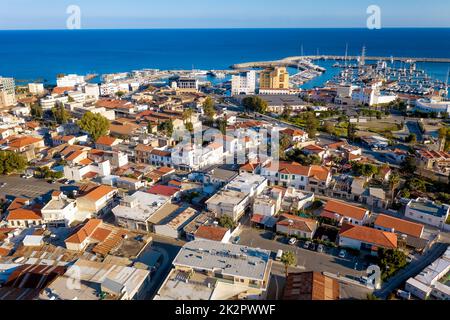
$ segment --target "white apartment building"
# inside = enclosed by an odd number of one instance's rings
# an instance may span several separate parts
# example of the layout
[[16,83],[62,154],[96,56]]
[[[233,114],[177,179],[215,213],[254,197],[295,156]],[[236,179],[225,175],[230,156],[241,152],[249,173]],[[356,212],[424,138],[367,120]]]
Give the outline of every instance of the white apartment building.
[[231,95],[237,95],[244,94],[248,95],[251,94],[255,94],[256,86],[256,71],[252,70],[250,71],[245,72],[238,74],[240,75],[233,75],[231,81],[232,87],[231,91]]
[[44,85],[41,83],[29,83],[28,86],[29,92],[33,94],[39,95],[44,93],[45,92]]
[[86,95],[87,99],[92,99],[96,101],[99,99],[100,93],[100,89],[98,84],[92,84],[90,83],[83,86],[82,90]]
[[103,96],[111,96],[115,94],[119,91],[120,91],[118,85],[114,83],[105,83],[100,85],[100,95]]
[[57,78],[57,86],[60,87],[74,87],[81,84],[85,83],[85,77],[74,74],[70,74],[59,78]]
[[12,106],[16,104],[15,89],[15,82],[14,78],[8,78],[0,77],[0,107],[5,107]]
[[407,204],[405,212],[405,217],[409,218],[413,220],[440,228],[444,226],[450,214],[450,206],[443,204],[438,204],[430,200],[422,198],[415,199],[417,200],[412,200]]
[[53,192],[51,200],[43,207],[41,211],[43,220],[45,224],[52,226],[69,226],[75,219],[77,211],[76,201],[68,198],[62,193],[58,191]]
[[267,179],[261,176],[248,173],[242,173],[229,182],[225,187],[209,199],[206,201],[207,209],[219,217],[226,215],[232,218],[236,222],[242,217],[247,207],[251,205],[256,197],[262,193],[267,186]]
[[43,110],[49,110],[56,106],[57,104],[58,103],[63,104],[67,103],[69,99],[68,96],[48,96],[40,99],[40,104]]

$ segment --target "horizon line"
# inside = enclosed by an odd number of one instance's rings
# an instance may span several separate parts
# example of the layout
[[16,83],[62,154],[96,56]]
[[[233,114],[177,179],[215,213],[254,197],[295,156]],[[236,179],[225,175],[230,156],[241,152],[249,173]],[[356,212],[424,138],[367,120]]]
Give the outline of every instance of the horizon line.
[[450,26],[387,26],[380,29],[369,29],[366,27],[210,27],[212,28],[204,27],[193,27],[185,28],[171,27],[127,28],[82,28],[78,29],[56,28],[47,28],[25,29],[0,29],[0,31],[84,31],[103,31],[132,30],[267,30],[271,29],[288,30],[296,30],[303,29],[307,30],[318,29],[350,29],[359,30],[380,31],[384,29],[450,29]]

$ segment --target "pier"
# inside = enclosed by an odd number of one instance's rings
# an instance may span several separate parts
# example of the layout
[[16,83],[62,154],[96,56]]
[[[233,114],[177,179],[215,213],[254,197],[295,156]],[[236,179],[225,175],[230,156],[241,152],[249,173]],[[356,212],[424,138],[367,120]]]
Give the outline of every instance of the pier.
[[[333,60],[337,61],[342,60],[356,60],[360,58],[359,56],[350,56],[328,55],[316,55],[312,56],[299,56],[289,57],[279,60],[269,61],[251,62],[235,64],[230,67],[233,69],[262,68],[280,66],[293,67],[297,67],[299,63],[305,60]],[[409,57],[396,57],[374,56],[368,56],[364,58],[367,62],[369,60],[378,61],[386,61],[413,62],[445,63],[450,63],[450,58],[431,58]]]

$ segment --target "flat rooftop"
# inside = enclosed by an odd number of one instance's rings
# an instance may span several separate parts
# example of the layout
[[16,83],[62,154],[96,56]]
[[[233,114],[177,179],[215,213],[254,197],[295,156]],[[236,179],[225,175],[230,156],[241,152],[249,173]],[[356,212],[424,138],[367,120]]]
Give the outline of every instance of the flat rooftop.
[[159,209],[165,204],[169,202],[170,198],[165,196],[157,195],[152,194],[140,191],[136,191],[133,195],[127,197],[122,201],[120,205],[112,209],[113,213],[117,217],[139,221],[146,221]]
[[448,206],[438,205],[435,203],[431,201],[417,200],[413,200],[409,205],[409,207],[413,209],[424,213],[430,215],[438,217],[445,217],[447,214],[449,210]]
[[241,192],[233,190],[220,190],[205,203],[218,204],[222,204],[222,203],[226,204],[237,205],[245,199],[248,195],[248,194]]
[[173,262],[173,265],[178,266],[191,267],[196,269],[205,270],[213,272],[219,272],[224,275],[233,276],[259,281],[263,281],[265,277],[267,268],[269,267],[270,251],[231,244],[226,244],[214,241],[204,240],[198,240],[186,244],[181,250]]

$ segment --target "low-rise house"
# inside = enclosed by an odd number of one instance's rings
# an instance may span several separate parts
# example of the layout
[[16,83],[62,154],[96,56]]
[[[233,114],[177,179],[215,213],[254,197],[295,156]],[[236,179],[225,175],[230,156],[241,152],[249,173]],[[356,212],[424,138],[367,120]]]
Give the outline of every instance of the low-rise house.
[[365,250],[370,251],[374,254],[377,254],[379,248],[392,249],[397,249],[397,235],[394,233],[380,230],[368,227],[349,224],[344,224],[339,232],[338,241],[339,246],[359,250]]
[[444,255],[436,260],[430,265],[423,270],[415,277],[408,280],[405,285],[405,290],[409,292],[416,297],[423,300],[427,300],[431,297],[437,300],[450,300],[450,287],[448,281],[448,277],[450,270],[450,248],[448,248]]
[[176,239],[182,239],[184,235],[184,227],[192,221],[198,214],[197,210],[189,207],[185,208],[181,208],[181,211],[179,210],[174,211],[172,214],[166,217],[159,223],[154,226],[154,232],[159,235]]
[[330,153],[329,152],[328,150],[318,145],[312,144],[305,147],[300,151],[306,155],[315,155],[319,157],[319,158],[323,160],[324,158],[328,157]]
[[367,209],[358,207],[347,203],[335,200],[329,200],[326,204],[321,213],[321,217],[333,220],[340,224],[345,223],[350,223],[361,226],[365,224],[369,217],[369,212]]
[[[45,288],[40,294],[39,299],[44,300],[140,300],[145,298],[150,280],[150,272],[146,270],[103,262],[90,261],[79,259],[66,271],[64,275],[58,277]],[[68,286],[67,283],[79,284],[73,287]]]
[[422,223],[434,226],[440,228],[444,226],[450,214],[450,206],[445,204],[438,204],[430,200],[422,198],[417,198],[419,199],[411,200],[407,205],[405,211],[405,217]]
[[199,227],[195,233],[195,240],[208,240],[215,241],[223,243],[227,243],[230,241],[231,235],[231,230],[227,228],[220,227],[216,225],[203,225]]
[[112,151],[115,146],[119,145],[122,141],[122,140],[117,138],[106,136],[102,136],[96,140],[95,145],[96,149],[102,150],[105,151]]
[[8,227],[13,228],[27,228],[35,226],[43,225],[43,219],[40,210],[35,209],[21,208],[17,208],[19,209],[10,210],[6,218],[7,224],[8,222]]
[[52,137],[52,144],[53,146],[57,146],[65,144],[72,145],[76,143],[76,137],[71,135],[66,136],[62,136],[59,135]]
[[281,162],[272,162],[261,169],[261,175],[268,179],[268,184],[286,187],[293,187],[300,190],[304,190],[324,194],[331,182],[332,178],[331,172],[328,168],[314,165],[310,166],[303,166],[297,163]]
[[[54,191],[49,202],[41,209],[42,216],[44,223],[50,226],[70,226],[77,218],[78,209],[76,203],[76,201],[68,198],[62,192],[58,191]],[[83,221],[88,217],[83,217],[79,220]]]
[[270,251],[207,240],[195,240],[184,245],[172,263],[174,267],[160,288],[154,300],[198,300],[261,299],[265,298],[270,277],[272,262],[270,258]]
[[65,240],[65,245],[68,250],[77,251],[83,251],[89,244],[93,242],[96,237],[93,236],[97,229],[101,231],[99,228],[102,224],[102,220],[98,219],[90,219],[90,220]]
[[290,273],[287,277],[283,295],[283,300],[307,300],[311,301],[324,300],[340,300],[340,284],[336,279],[328,277],[319,272],[304,272],[302,273]]
[[282,214],[279,220],[276,225],[276,232],[284,234],[288,236],[296,236],[302,238],[312,239],[318,227],[318,223],[316,220],[310,219],[288,214]]
[[403,234],[413,236],[418,238],[422,237],[424,230],[424,225],[385,215],[381,213],[377,218],[374,223],[374,227],[381,230]]
[[292,144],[301,143],[308,141],[309,137],[308,133],[304,132],[303,130],[297,129],[288,128],[281,131],[279,132],[283,135],[284,135],[288,136],[291,141]]
[[141,191],[137,191],[132,196],[127,196],[121,200],[120,204],[112,209],[117,225],[127,229],[140,231],[143,232],[153,232],[153,225],[159,223],[161,219],[154,219],[158,221],[150,221],[153,216],[161,216],[164,218],[173,212],[178,209],[178,207],[167,210],[163,207],[167,204],[170,205],[170,198],[165,196],[160,196]]
[[267,185],[267,180],[263,177],[246,173],[238,176],[231,181],[222,189],[205,202],[209,211],[214,213],[218,218],[226,214],[236,222],[242,217],[247,207],[251,205],[255,198],[257,196],[263,192]]
[[436,151],[424,149],[421,149],[416,152],[416,161],[417,165],[421,168],[427,169],[439,172],[448,172],[450,165],[450,153],[442,151]]
[[114,203],[114,199],[119,190],[110,186],[105,185],[101,185],[96,187],[81,197],[77,198],[77,204],[79,212],[83,215],[85,211],[87,215],[95,216],[100,215],[104,211],[108,211]]

